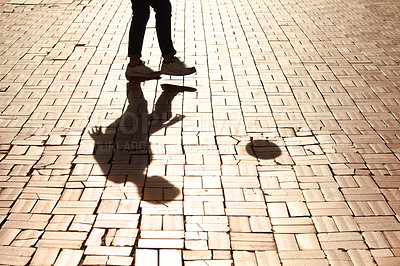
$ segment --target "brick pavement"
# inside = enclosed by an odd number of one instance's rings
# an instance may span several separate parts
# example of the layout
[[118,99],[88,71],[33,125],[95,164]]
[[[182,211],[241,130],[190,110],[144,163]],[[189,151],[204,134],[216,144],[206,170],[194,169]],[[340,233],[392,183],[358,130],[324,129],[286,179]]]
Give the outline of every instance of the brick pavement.
[[[127,62],[127,31],[131,14],[130,3],[126,0],[2,0],[0,6],[0,80],[0,245],[1,263],[8,265],[232,265],[302,265],[400,265],[400,259],[400,99],[400,4],[394,0],[367,1],[291,0],[173,0],[173,34],[177,50],[187,63],[196,65],[198,72],[190,77],[127,82],[123,75]],[[161,62],[152,18],[146,34],[144,57],[152,67],[157,68]]]

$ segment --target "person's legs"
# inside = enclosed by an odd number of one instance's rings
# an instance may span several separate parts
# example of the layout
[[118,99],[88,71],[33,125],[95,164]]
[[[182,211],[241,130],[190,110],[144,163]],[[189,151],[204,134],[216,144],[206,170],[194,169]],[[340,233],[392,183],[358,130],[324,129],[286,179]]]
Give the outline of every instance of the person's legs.
[[[129,37],[128,52],[130,59],[130,63],[127,68],[126,75],[127,78],[138,77],[158,77],[161,73],[169,75],[186,75],[194,73],[196,71],[194,67],[188,67],[181,61],[175,57],[176,52],[174,48],[171,36],[171,24],[172,8],[169,0],[131,0],[132,2],[133,14]],[[146,26],[149,16],[150,11],[149,9],[150,5],[154,9],[156,18],[156,31],[160,49],[164,60],[162,65],[161,72],[153,70],[144,65],[142,61],[140,60]]]
[[141,60],[141,55],[146,27],[149,18],[150,12],[150,6],[147,0],[132,0],[132,5],[133,13],[129,36],[128,49],[128,56],[130,57],[130,61],[127,67],[125,76],[129,79],[137,77],[156,78],[160,76],[160,71],[155,71],[145,65]]
[[150,7],[146,0],[131,0],[132,2],[133,15],[129,34],[128,51],[128,56],[130,57],[132,65],[133,66],[140,64],[141,52],[142,50],[144,37],[147,23],[149,18],[150,12]]
[[160,49],[163,57],[166,58],[172,58],[176,53],[173,44],[171,34],[171,24],[172,8],[171,4],[169,0],[149,0],[150,6],[154,9],[155,13],[156,21],[156,31]]
[[193,67],[189,67],[184,64],[179,58],[175,57],[176,51],[174,48],[171,35],[171,23],[172,9],[171,5],[170,0],[150,0],[150,5],[154,10],[156,14],[156,28],[159,45],[162,55],[164,59],[161,69],[162,74],[183,76],[194,73],[197,70]]

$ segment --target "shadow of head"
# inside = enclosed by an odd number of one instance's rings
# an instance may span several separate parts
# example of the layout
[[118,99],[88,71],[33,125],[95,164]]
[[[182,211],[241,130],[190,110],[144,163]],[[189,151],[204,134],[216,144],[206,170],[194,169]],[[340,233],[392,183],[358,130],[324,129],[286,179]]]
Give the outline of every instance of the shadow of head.
[[246,151],[251,155],[259,159],[273,159],[279,157],[281,154],[281,149],[275,144],[266,140],[253,140],[247,144],[246,147]]
[[146,178],[143,194],[143,200],[156,203],[167,203],[174,200],[181,198],[181,190],[182,189],[178,188],[163,177],[159,176],[151,176]]

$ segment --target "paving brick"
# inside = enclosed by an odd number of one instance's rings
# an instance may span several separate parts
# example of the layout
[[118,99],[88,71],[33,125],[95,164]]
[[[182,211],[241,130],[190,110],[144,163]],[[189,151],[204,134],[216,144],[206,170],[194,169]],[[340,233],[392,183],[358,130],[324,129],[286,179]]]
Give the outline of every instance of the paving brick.
[[0,248],[0,253],[2,257],[2,262],[4,263],[17,265],[21,265],[26,264],[30,260],[30,256],[35,252],[35,248],[19,247],[15,247],[3,246],[1,247]]
[[371,231],[398,230],[398,224],[396,219],[392,216],[385,216],[381,217],[356,217],[355,220],[359,227],[362,231]]
[[182,258],[181,253],[183,253],[179,250],[160,250],[159,253],[159,260],[160,260],[159,264],[162,265],[182,265]]
[[391,249],[374,249],[370,251],[372,252],[371,253],[372,257],[376,258],[393,257],[393,253],[389,250]]
[[131,265],[133,263],[133,259],[132,257],[120,256],[109,256],[108,259],[107,263],[114,265]]
[[114,247],[100,246],[94,247],[96,246],[89,246],[85,249],[84,254],[87,255],[99,255],[118,256],[129,256],[132,250],[132,247]]
[[31,212],[34,213],[45,213],[50,214],[55,206],[57,202],[55,201],[54,201],[41,200],[37,201],[34,207]]
[[118,230],[117,231],[115,237],[113,240],[112,245],[117,246],[131,246],[135,244],[136,240],[139,230],[137,229],[120,229]]
[[53,217],[48,224],[46,228],[46,230],[52,230],[56,231],[61,230],[67,230],[72,221],[74,217],[73,215],[54,215]]
[[60,251],[60,248],[38,248],[35,253],[30,264],[33,265],[50,265],[54,264]]
[[231,260],[232,258],[232,256],[230,250],[213,250],[212,254],[212,258],[215,260]]
[[230,216],[229,217],[229,226],[231,231],[234,232],[251,232],[251,227],[250,222],[248,217]]
[[85,245],[89,246],[91,245],[96,246],[100,246],[102,243],[102,239],[105,233],[105,229],[102,229],[94,228],[90,233],[88,237],[85,242]]
[[337,265],[352,265],[351,259],[350,258],[347,252],[343,252],[342,250],[334,250],[330,251],[325,251],[326,254],[329,261],[334,264]]
[[308,216],[310,215],[305,203],[301,202],[287,202],[287,206],[289,211],[290,216]]
[[231,246],[233,250],[274,250],[275,248],[275,244],[273,240],[273,235],[271,234],[255,233],[232,233],[230,234],[231,240]]
[[136,252],[135,261],[135,265],[158,265],[158,252],[157,250],[147,249],[137,249]]
[[369,251],[367,250],[349,250],[348,253],[351,259],[354,264],[373,265],[375,265],[375,263]]
[[66,265],[64,264],[73,265],[79,265],[79,263],[83,254],[83,251],[81,250],[63,249],[57,258],[57,259],[54,265]]
[[100,204],[97,210],[98,213],[116,213],[118,208],[120,204],[120,200],[101,200]]
[[97,202],[89,201],[59,201],[53,211],[53,214],[93,214],[94,211],[97,205]]
[[290,218],[271,218],[272,230],[277,233],[313,233],[315,232],[315,228],[311,219],[310,218],[300,217],[292,217],[294,218],[288,217]]
[[294,234],[275,234],[274,236],[275,238],[277,247],[279,251],[282,250],[299,250],[299,248],[296,241],[295,236]]
[[118,208],[117,213],[137,213],[139,207],[139,203],[141,203],[137,200],[121,200],[120,204]]
[[159,215],[142,215],[141,220],[141,229],[144,230],[160,230],[162,229],[163,217]]
[[340,248],[348,250],[349,249],[367,249],[366,245],[362,239],[362,237],[359,233],[353,232],[351,233],[326,233],[318,234],[318,237],[322,248],[327,250],[331,250]]
[[[258,216],[251,216],[249,219],[251,231],[254,232],[271,232],[272,230],[271,224],[270,220],[266,217]],[[232,226],[231,229],[232,231]]]
[[233,254],[233,260],[235,264],[244,265],[242,264],[253,265],[257,265],[257,261],[256,258],[255,253],[244,251],[234,251]]
[[334,221],[339,231],[359,231],[358,226],[353,217],[351,216],[333,216]]
[[22,230],[16,229],[1,229],[0,232],[0,236],[1,242],[0,242],[2,246],[7,246],[11,244],[11,243],[20,232]]
[[250,215],[248,216],[255,215],[267,215],[266,207],[264,202],[226,202],[225,204],[226,208],[225,211],[227,215]]
[[296,234],[296,239],[300,250],[319,250],[320,248],[320,246],[316,234]]
[[317,216],[336,215],[350,215],[352,214],[346,203],[342,202],[323,202],[319,203],[306,203],[309,208],[311,215]]
[[314,259],[321,259],[325,258],[325,255],[323,251],[280,251],[279,253],[279,257],[286,262],[288,261],[286,260],[295,260]]
[[210,250],[187,250],[183,251],[183,258],[185,261],[196,260],[204,260],[211,259],[212,254]]
[[227,233],[223,232],[209,232],[208,235],[208,239],[209,245],[208,243],[209,248],[213,250],[216,249],[220,249],[229,250],[230,248],[230,243],[229,236]]
[[3,226],[3,228],[9,228],[24,229],[41,230],[45,228],[50,218],[48,215],[44,215],[36,214],[32,215],[28,214],[24,214],[20,215],[14,216],[9,216],[8,219]]
[[98,214],[95,222],[93,226],[96,228],[137,228],[138,224],[139,216],[138,214]]
[[173,201],[166,203],[163,205],[154,205],[150,203],[146,202],[142,202],[141,205],[143,215],[144,214],[158,214],[173,215],[177,215],[182,214],[183,210],[182,209],[182,202],[178,201]]
[[29,213],[32,209],[36,202],[36,200],[18,200],[14,205],[12,209],[11,208],[11,212],[18,212]]
[[279,264],[280,262],[278,255],[279,254],[275,251],[257,251],[255,252],[258,265],[272,265]]
[[201,226],[202,230],[198,230],[201,231],[228,231],[228,218],[225,216],[188,216],[190,217],[186,217],[186,227],[187,227],[192,224],[195,224]]
[[387,232],[383,232],[384,235],[391,246],[392,247],[396,247],[400,246],[399,235],[400,235],[398,231],[391,231]]
[[145,239],[141,238],[138,242],[138,247],[141,248],[151,248],[156,249],[165,248],[169,248],[182,249],[184,245],[184,241],[180,239]]
[[364,232],[363,235],[368,246],[368,247],[373,248],[389,248],[390,246],[383,233],[381,232]]

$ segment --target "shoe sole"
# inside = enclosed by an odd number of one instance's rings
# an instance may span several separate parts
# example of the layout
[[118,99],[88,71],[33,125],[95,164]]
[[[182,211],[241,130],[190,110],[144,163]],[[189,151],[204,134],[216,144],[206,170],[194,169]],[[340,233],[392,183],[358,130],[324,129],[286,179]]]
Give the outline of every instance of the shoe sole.
[[137,78],[159,78],[161,75],[161,73],[156,73],[158,74],[146,75],[140,74],[126,75],[124,76],[128,79]]
[[183,76],[190,75],[196,72],[196,69],[191,70],[190,72],[182,74],[178,73],[165,71],[161,71],[161,74],[165,75],[176,76]]

